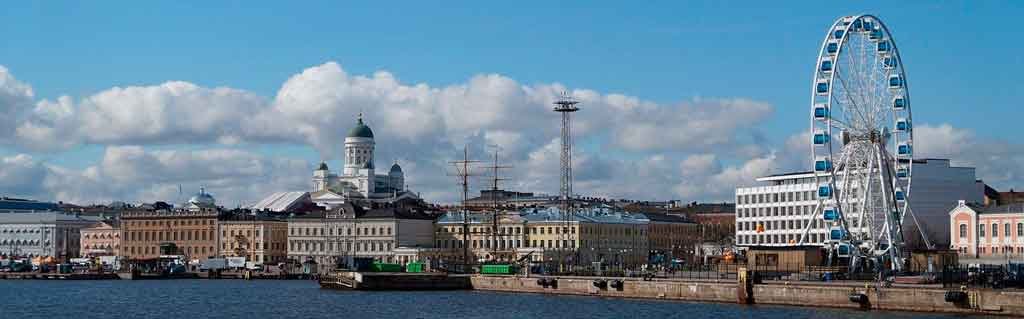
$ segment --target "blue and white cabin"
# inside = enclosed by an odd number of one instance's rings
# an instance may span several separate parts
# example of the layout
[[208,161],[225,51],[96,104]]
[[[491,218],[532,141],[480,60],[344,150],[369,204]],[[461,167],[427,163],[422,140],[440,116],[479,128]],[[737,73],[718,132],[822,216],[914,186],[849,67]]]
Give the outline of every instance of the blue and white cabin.
[[900,188],[896,188],[894,195],[896,200],[899,202],[907,201],[906,200],[906,196],[902,189]]
[[911,145],[907,143],[901,143],[901,144],[897,146],[897,155],[903,156],[907,156],[912,155],[912,145]]
[[833,56],[837,54],[839,50],[839,44],[836,42],[829,42],[826,46],[826,51],[828,54]]
[[828,143],[829,143],[829,135],[823,130],[816,130],[813,136],[813,144],[818,145],[824,145]]
[[824,185],[820,185],[817,192],[819,198],[825,198],[823,199],[831,198],[832,194],[832,187],[826,184]]
[[816,85],[816,89],[815,90],[818,95],[828,95],[829,91],[829,83],[825,80],[819,80]]
[[876,52],[880,54],[888,54],[891,50],[891,45],[889,41],[880,41],[879,43],[878,41],[876,48]]
[[904,82],[902,78],[899,74],[891,74],[888,81],[890,90],[891,89],[899,89],[903,87]]
[[826,207],[823,211],[823,219],[827,221],[835,221],[839,219],[839,215],[838,210],[834,207]]
[[910,174],[910,173],[909,169],[905,166],[901,166],[897,168],[896,173],[896,177],[899,179],[904,179],[909,178]]
[[897,65],[897,61],[895,57],[891,56],[888,56],[883,59],[883,68],[888,69],[894,69]]
[[876,28],[869,32],[869,39],[877,41],[883,39],[884,37],[882,30]]
[[838,29],[833,32],[833,37],[836,39],[840,39],[844,36],[845,32],[843,29]]
[[829,232],[829,240],[835,241],[839,241],[843,239],[845,234],[845,233],[841,227],[832,227]]
[[829,114],[828,109],[825,104],[821,103],[816,103],[818,104],[814,104],[813,109],[814,118],[818,120],[826,120]]
[[894,111],[895,110],[903,110],[905,109],[907,104],[905,98],[901,96],[898,96],[893,98],[893,102],[892,102]]
[[832,163],[829,157],[825,156],[820,156],[816,158],[814,167],[816,172],[828,172],[832,170]]
[[911,130],[911,123],[905,118],[898,118],[896,122],[895,127],[895,131],[900,132],[907,132]]
[[846,244],[840,244],[838,245],[837,246],[837,253],[839,257],[849,257],[851,253],[851,249],[850,245]]
[[820,65],[819,69],[822,73],[827,74],[829,74],[833,69],[833,61],[829,59],[823,59]]

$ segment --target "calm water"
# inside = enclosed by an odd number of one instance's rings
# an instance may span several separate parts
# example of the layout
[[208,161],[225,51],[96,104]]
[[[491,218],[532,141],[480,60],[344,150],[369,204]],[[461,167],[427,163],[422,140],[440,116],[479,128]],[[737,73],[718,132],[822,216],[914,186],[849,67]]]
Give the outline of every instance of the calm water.
[[57,318],[72,315],[76,318],[239,318],[244,317],[265,318],[539,318],[556,316],[560,319],[577,318],[784,318],[954,318],[958,317],[929,314],[769,306],[755,306],[605,298],[463,291],[447,292],[358,292],[322,290],[312,281],[171,280],[165,281],[48,281],[0,280],[0,314],[5,318]]

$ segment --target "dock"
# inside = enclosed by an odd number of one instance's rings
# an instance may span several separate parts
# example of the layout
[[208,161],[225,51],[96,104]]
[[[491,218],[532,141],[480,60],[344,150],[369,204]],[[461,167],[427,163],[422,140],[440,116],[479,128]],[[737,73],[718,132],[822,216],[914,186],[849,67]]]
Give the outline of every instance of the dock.
[[339,272],[321,276],[319,281],[321,288],[347,290],[454,290],[471,289],[471,275],[451,275],[444,273],[412,273],[390,272]]
[[114,273],[48,273],[26,272],[5,272],[0,274],[0,280],[114,280],[119,279],[118,275]]

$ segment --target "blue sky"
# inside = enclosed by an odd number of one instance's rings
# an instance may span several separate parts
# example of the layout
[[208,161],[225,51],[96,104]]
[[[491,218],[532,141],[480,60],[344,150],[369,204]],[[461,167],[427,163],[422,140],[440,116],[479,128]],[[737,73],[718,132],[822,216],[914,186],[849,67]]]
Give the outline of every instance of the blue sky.
[[[525,1],[494,3],[440,1],[354,3],[329,1],[284,5],[268,2],[243,1],[210,4],[205,2],[140,3],[114,2],[27,2],[7,4],[0,14],[0,30],[5,30],[0,64],[34,91],[33,103],[66,95],[76,101],[117,86],[155,86],[168,81],[185,81],[204,88],[231,87],[273,100],[285,81],[308,68],[335,60],[347,74],[369,76],[384,69],[404,84],[441,88],[465,84],[476,75],[497,74],[525,85],[560,84],[568,88],[624,95],[663,105],[706,99],[739,98],[771,104],[772,112],[756,122],[755,139],[778,149],[788,137],[806,130],[809,81],[819,44],[830,23],[844,14],[873,13],[888,23],[903,56],[914,103],[915,122],[936,126],[946,124],[979,140],[1011,140],[1015,131],[1024,84],[1010,76],[1024,72],[1020,51],[1022,34],[1014,23],[1023,13],[1021,2],[898,2],[838,3],[804,2],[766,3],[654,1],[637,3],[595,1],[550,3]],[[41,163],[82,170],[96,164],[112,145],[140,145],[148,152],[233,148],[268,156],[319,161],[322,152],[301,142],[250,141],[225,146],[216,140],[197,139],[191,143],[172,142],[78,143],[66,149],[41,151],[10,143],[0,146],[0,155],[28,154]],[[661,154],[613,147],[608,134],[595,133],[583,148],[612,158],[636,160]],[[717,154],[721,166],[739,165],[759,155]],[[679,162],[696,152],[668,152],[664,155]],[[705,194],[714,199],[728,196],[727,192]],[[687,196],[669,191],[658,197]]]

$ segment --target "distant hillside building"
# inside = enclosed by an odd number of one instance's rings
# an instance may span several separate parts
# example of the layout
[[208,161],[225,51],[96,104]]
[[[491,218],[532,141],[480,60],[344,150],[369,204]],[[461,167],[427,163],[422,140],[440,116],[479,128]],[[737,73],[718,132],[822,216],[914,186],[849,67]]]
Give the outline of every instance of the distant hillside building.
[[4,197],[0,197],[0,213],[22,213],[45,212],[60,212],[59,204],[46,202],[41,202],[33,200],[13,198]]
[[475,210],[485,210],[490,209],[496,205],[503,208],[518,208],[527,207],[550,204],[556,201],[558,197],[553,195],[537,194],[530,192],[521,192],[501,190],[480,190],[480,196],[468,199],[465,204],[469,208]]

